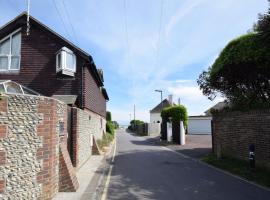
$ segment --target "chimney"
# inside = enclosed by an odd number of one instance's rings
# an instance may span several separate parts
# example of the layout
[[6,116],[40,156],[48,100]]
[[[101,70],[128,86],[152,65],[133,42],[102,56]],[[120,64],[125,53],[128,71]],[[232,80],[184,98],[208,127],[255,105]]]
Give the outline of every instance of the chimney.
[[173,95],[168,95],[168,100],[171,106],[173,103]]
[[178,98],[178,105],[181,105],[180,98]]

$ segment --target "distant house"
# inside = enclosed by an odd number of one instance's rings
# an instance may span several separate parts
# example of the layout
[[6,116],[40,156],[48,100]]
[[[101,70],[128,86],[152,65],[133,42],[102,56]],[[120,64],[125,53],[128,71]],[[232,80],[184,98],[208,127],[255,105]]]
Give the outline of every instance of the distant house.
[[189,116],[188,123],[188,131],[187,129],[188,134],[212,134],[211,124],[212,118],[211,110],[219,110],[223,108],[228,104],[224,102],[220,102],[218,103],[204,112],[205,114],[206,115],[193,116]]
[[169,100],[167,100],[171,98],[169,98],[167,99],[165,99],[151,110],[150,111],[150,123],[161,123],[162,121],[162,119],[160,115],[161,115],[161,112],[163,108],[169,107],[173,105],[172,100],[173,99]]
[[97,69],[92,57],[88,54],[34,18],[30,16],[30,35],[26,33],[27,25],[26,27],[27,13],[23,13],[0,28],[0,80],[11,80],[32,89],[45,96],[53,97],[62,101],[69,105],[78,107],[78,108],[89,111],[105,119],[106,115],[106,103],[109,99],[103,81],[103,71]]
[[187,133],[190,134],[199,134],[197,135],[204,134],[211,134],[211,123],[212,117],[210,116],[205,116],[201,115],[203,116],[189,116],[188,121]]
[[227,104],[224,100],[223,102],[219,102],[204,112],[206,116],[212,116],[211,111],[212,110],[221,110],[225,107],[228,106],[228,102]]

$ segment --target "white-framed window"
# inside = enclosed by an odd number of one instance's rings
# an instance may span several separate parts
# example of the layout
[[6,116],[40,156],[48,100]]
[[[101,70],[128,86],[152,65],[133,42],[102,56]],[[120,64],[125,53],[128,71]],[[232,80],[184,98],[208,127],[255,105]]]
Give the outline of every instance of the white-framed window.
[[69,49],[65,47],[63,47],[57,52],[56,57],[56,72],[63,71],[63,72],[67,71],[68,72],[75,73],[76,71],[76,55]]
[[21,36],[20,29],[19,29],[9,35],[1,40],[0,41],[0,71],[6,71],[19,70],[20,68],[21,48]]

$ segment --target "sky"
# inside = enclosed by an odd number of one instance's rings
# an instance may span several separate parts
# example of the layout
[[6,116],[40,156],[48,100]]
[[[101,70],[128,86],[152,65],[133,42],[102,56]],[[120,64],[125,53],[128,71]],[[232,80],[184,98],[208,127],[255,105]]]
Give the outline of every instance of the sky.
[[[113,119],[122,124],[128,124],[131,113],[133,118],[133,108],[136,104],[136,118],[149,122],[150,115],[149,111],[160,102],[160,93],[155,92],[156,89],[162,90],[164,99],[172,93],[175,103],[180,98],[181,103],[187,107],[189,115],[201,115],[209,108],[222,100],[221,96],[212,101],[203,96],[196,82],[201,72],[211,66],[225,45],[231,40],[245,33],[252,28],[258,17],[258,13],[266,13],[268,6],[267,0],[151,0],[31,0],[30,9],[30,14],[37,19],[93,56],[97,68],[102,68],[104,72],[105,84],[110,100],[107,104],[107,110],[111,111]],[[26,0],[0,0],[0,27],[11,20],[27,8]]]

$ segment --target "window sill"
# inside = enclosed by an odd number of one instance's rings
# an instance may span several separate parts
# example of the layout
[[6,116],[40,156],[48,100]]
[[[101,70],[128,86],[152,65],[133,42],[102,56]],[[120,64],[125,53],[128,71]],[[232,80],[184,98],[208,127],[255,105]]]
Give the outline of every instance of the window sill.
[[74,74],[75,72],[69,70],[63,69],[61,70],[57,73],[69,76],[74,76]]
[[9,74],[16,75],[20,73],[20,70],[13,70],[1,71],[0,69],[0,74]]

